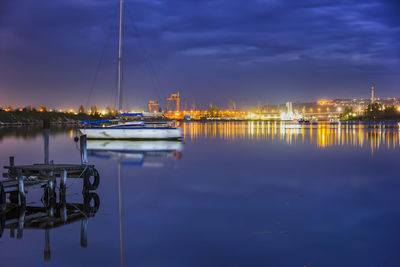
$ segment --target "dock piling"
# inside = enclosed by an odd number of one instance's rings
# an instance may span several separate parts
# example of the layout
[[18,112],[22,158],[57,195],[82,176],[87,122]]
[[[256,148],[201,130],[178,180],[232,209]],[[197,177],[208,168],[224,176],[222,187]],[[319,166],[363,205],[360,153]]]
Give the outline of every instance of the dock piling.
[[83,219],[81,222],[81,247],[82,247],[86,248],[87,246],[87,231],[88,221],[87,219]]
[[23,206],[25,206],[26,202],[26,197],[24,185],[24,180],[22,174],[22,170],[20,169],[17,170],[18,184],[18,188],[20,199],[20,204]]
[[86,135],[82,135],[80,138],[80,148],[81,158],[81,162],[83,165],[87,165],[88,164],[87,153],[87,137]]
[[55,210],[54,210],[56,202],[55,184],[55,178],[51,178],[48,183],[49,197],[49,215],[50,217],[54,217],[55,213]]
[[12,168],[15,164],[14,156],[10,156],[9,159],[10,168],[11,166]]
[[21,206],[19,212],[18,224],[17,235],[17,239],[22,239],[23,235],[24,224],[25,220],[25,206]]
[[45,164],[49,164],[49,144],[50,128],[50,124],[49,120],[43,120],[44,138],[44,155],[45,153],[44,162]]
[[10,238],[14,238],[15,236],[15,228],[13,224],[10,229]]
[[67,178],[67,171],[65,170],[63,170],[60,181],[60,189],[63,188],[67,187],[66,186]]
[[0,212],[6,209],[6,194],[4,188],[3,183],[0,182]]
[[45,241],[44,256],[44,260],[46,261],[50,260],[51,256],[50,247],[50,236],[49,229],[45,229]]

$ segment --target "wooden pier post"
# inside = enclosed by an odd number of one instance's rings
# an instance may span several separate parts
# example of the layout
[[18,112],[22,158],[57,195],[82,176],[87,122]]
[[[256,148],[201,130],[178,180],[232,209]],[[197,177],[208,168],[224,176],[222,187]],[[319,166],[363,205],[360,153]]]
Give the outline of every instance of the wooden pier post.
[[10,169],[8,171],[8,177],[13,176],[15,177],[16,174],[14,169],[13,169],[15,165],[15,163],[14,156],[10,156],[9,159]]
[[54,209],[56,201],[55,197],[55,178],[51,177],[48,183],[49,197],[49,215],[50,217],[54,217],[55,214]]
[[59,197],[60,198],[59,201],[61,205],[60,210],[60,215],[63,222],[65,222],[67,221],[67,217],[66,198],[66,187],[67,175],[67,171],[65,170],[63,170],[63,172],[61,176],[60,184]]
[[9,159],[9,161],[10,167],[14,167],[15,163],[14,156],[10,156]]
[[88,221],[87,219],[83,219],[81,222],[81,247],[82,247],[86,248],[87,246],[87,233]]
[[23,235],[24,224],[25,220],[25,206],[20,206],[19,209],[18,227],[17,232],[17,239],[22,239]]
[[3,184],[4,183],[0,182],[0,213],[6,209],[6,195]]
[[62,222],[66,223],[68,218],[66,205],[65,203],[62,203],[62,206],[60,208],[60,215]]
[[51,256],[50,247],[50,235],[49,230],[47,227],[45,230],[45,241],[44,256],[44,260],[46,261],[50,260]]
[[45,164],[49,164],[50,160],[49,159],[49,142],[50,128],[50,124],[49,120],[43,120],[44,138],[44,162]]
[[24,185],[24,180],[22,174],[22,170],[20,169],[17,170],[18,184],[18,191],[20,198],[20,203],[23,208],[25,208],[26,202],[26,197]]
[[65,170],[63,170],[63,172],[61,176],[60,183],[60,189],[63,188],[67,187],[66,186],[67,178],[67,171]]
[[82,164],[86,165],[88,164],[87,153],[87,137],[86,135],[82,135],[80,138],[80,145],[81,161]]
[[15,236],[15,228],[13,224],[10,229],[10,238],[14,238]]

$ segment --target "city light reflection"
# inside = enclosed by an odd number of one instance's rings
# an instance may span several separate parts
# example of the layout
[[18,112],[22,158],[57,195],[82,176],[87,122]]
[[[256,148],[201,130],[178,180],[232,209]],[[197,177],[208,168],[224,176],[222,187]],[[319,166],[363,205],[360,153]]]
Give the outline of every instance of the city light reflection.
[[343,126],[327,124],[308,125],[290,124],[275,122],[246,121],[248,122],[211,122],[205,123],[197,122],[183,123],[182,126],[185,138],[189,138],[194,141],[201,137],[205,137],[213,139],[220,139],[228,141],[252,139],[274,142],[278,140],[290,144],[314,144],[319,148],[323,148],[339,146],[350,146],[362,148],[367,147],[371,148],[371,153],[380,148],[391,150],[400,149],[400,130],[391,128],[370,128],[360,125]]

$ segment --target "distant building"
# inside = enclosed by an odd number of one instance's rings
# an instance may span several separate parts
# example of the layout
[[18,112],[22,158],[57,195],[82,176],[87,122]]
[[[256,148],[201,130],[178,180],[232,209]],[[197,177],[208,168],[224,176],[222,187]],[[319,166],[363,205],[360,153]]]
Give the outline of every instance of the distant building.
[[286,102],[286,109],[288,114],[294,113],[293,112],[293,107],[292,102]]
[[371,104],[374,104],[375,103],[374,94],[374,85],[372,85],[371,88]]

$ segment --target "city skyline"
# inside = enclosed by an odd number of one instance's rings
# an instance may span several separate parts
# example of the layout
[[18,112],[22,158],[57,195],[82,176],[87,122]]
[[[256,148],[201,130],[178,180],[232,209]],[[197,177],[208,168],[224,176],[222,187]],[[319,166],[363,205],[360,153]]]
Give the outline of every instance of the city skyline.
[[[398,91],[400,62],[399,52],[400,34],[399,3],[395,1],[339,1],[332,3],[325,1],[309,1],[295,4],[284,1],[255,1],[251,5],[229,1],[207,1],[199,3],[195,1],[168,1],[132,1],[126,1],[125,24],[125,54],[124,108],[145,107],[148,99],[163,99],[171,93],[178,91],[189,99],[195,99],[198,106],[207,106],[210,101],[216,105],[226,105],[229,99],[241,100],[246,105],[256,104],[258,100],[271,103],[302,102],[309,100],[344,98],[368,98],[370,85],[375,84],[377,97],[399,97]],[[0,106],[44,105],[58,107],[98,104],[104,106],[112,106],[115,96],[116,62],[116,32],[118,1],[51,1],[38,5],[33,1],[25,0],[18,3],[1,3],[0,8],[2,15],[0,19],[1,53],[0,70]],[[98,77],[94,78],[98,66]]]

